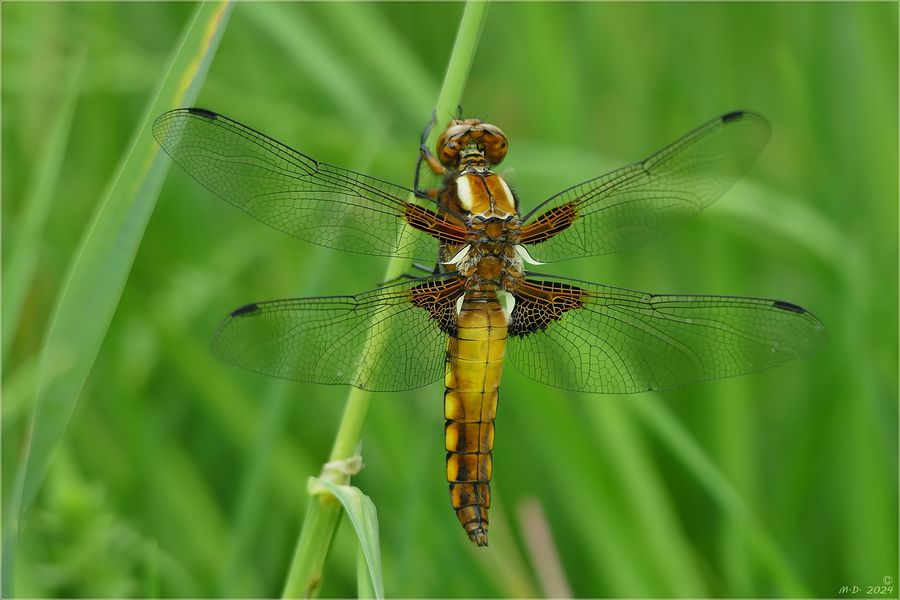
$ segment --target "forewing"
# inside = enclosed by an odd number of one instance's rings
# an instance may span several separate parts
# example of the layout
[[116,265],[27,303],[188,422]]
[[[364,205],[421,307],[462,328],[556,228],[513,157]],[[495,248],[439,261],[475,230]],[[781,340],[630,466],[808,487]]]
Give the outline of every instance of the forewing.
[[455,304],[463,292],[463,280],[455,277],[415,280],[380,288],[355,296],[344,296],[279,300],[251,304],[235,311],[221,324],[214,341],[214,350],[222,358],[237,365],[271,376],[325,384],[347,384],[372,391],[395,391],[416,388],[433,382],[443,375],[448,333],[455,327]]
[[528,279],[513,293],[516,302],[511,314],[509,352],[511,362],[524,374],[546,384],[577,391],[601,393],[625,393],[672,388],[694,382],[749,373],[810,353],[825,342],[825,328],[817,318],[801,307],[777,300],[723,296],[655,295],[560,278]]
[[747,169],[767,141],[770,130],[767,122],[761,116],[747,112],[733,112],[710,122],[642,161],[576,185],[548,199],[525,217],[521,243],[534,245],[527,249],[537,261],[549,262],[621,251],[655,239],[678,227],[718,199]]
[[410,202],[412,191],[366,175],[319,162],[227,117],[201,109],[176,109],[160,116],[153,125],[153,133],[164,150],[195,179],[215,194],[271,227],[306,241],[332,248],[360,253],[428,260],[433,260],[437,252],[435,239],[427,231],[455,242],[462,233],[449,215],[430,200],[420,199]]

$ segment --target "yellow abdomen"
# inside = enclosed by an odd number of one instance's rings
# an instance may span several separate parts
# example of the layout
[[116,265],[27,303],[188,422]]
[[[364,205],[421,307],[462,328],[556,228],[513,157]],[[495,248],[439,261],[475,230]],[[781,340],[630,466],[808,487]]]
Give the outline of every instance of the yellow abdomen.
[[457,335],[450,338],[446,368],[444,405],[446,422],[445,431],[445,445],[447,452],[447,474],[452,504],[461,523],[471,539],[479,546],[487,546],[488,515],[495,417],[507,335],[507,319],[494,291],[470,291],[465,296],[457,321]]

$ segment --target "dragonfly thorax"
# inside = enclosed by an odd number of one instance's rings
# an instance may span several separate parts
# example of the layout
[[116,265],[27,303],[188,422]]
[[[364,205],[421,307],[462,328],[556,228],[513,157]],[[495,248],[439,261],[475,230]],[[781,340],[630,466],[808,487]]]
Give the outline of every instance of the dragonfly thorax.
[[471,215],[467,216],[467,225],[471,239],[487,241],[517,243],[522,222],[516,213],[500,215],[495,215],[486,216],[485,214]]
[[509,243],[483,239],[469,244],[462,249],[454,259],[459,274],[468,279],[468,287],[474,287],[480,289],[490,289],[514,287],[516,281],[524,276],[522,258],[516,250],[516,246]]
[[494,219],[499,219],[508,221],[517,215],[516,199],[510,188],[502,178],[489,170],[485,171],[466,170],[456,176],[449,188],[447,202],[450,206],[465,215],[470,226],[476,226],[479,219],[484,222]]

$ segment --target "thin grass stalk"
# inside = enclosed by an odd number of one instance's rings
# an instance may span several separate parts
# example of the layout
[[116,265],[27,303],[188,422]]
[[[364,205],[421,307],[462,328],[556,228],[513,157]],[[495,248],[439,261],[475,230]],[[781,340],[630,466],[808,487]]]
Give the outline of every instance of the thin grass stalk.
[[[316,595],[321,585],[322,571],[341,516],[341,505],[331,494],[316,494],[310,496],[305,518],[283,592],[282,598],[311,597]],[[474,57],[486,14],[487,2],[469,1],[465,7],[435,108],[435,114],[440,121],[445,115],[454,114],[461,100],[463,90]],[[351,458],[356,452],[370,399],[370,393],[353,387],[349,394],[328,463],[334,463]],[[394,279],[408,269],[411,263],[407,260],[394,258],[389,261],[384,280]],[[319,478],[340,485],[347,485],[351,476],[330,468],[326,464]],[[432,130],[426,143],[430,146],[434,144],[441,128],[437,127]]]
[[68,66],[69,73],[50,132],[40,154],[43,158],[32,182],[20,215],[15,217],[13,226],[16,232],[8,258],[3,265],[3,294],[1,299],[3,326],[0,332],[0,355],[4,361],[8,356],[12,342],[18,330],[25,303],[37,268],[45,225],[50,215],[56,195],[58,181],[73,123],[73,118],[83,83],[82,76],[86,59],[86,50],[82,48]]

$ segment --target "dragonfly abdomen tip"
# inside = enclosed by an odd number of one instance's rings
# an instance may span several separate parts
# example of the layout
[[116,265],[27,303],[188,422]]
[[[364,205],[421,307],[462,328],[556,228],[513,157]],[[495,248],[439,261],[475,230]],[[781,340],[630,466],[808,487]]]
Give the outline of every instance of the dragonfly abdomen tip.
[[484,547],[488,546],[487,530],[483,528],[479,527],[468,532],[470,539],[474,543],[479,547]]

